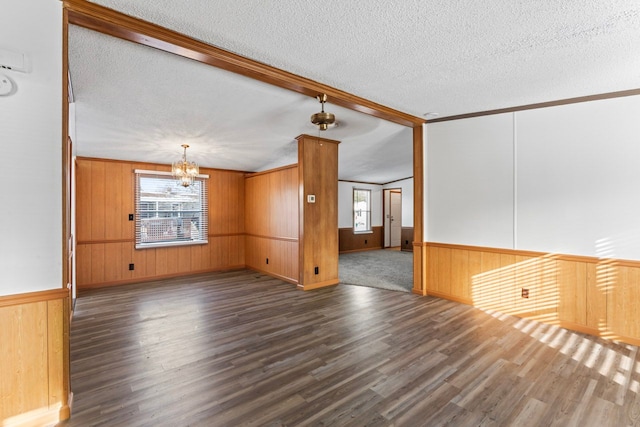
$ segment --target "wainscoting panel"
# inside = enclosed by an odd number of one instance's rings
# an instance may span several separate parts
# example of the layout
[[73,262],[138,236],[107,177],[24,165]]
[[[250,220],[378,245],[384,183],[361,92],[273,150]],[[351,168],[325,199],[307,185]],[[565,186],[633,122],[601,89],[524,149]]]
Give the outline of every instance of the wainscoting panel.
[[414,229],[413,227],[402,227],[401,232],[401,251],[413,251],[413,247]]
[[69,325],[69,292],[65,289],[61,289],[0,297],[0,341],[2,348],[0,367],[0,426],[24,425],[47,425],[68,417],[69,388],[67,380]]
[[297,239],[284,240],[258,236],[246,235],[246,264],[251,268],[281,279],[291,283],[297,284],[299,275],[298,266],[298,259],[299,243]]
[[623,341],[636,345],[640,344],[640,262],[501,249],[431,243],[427,243],[426,294],[470,304],[486,310],[490,310],[532,319],[607,338]]
[[246,249],[245,263],[248,267],[282,279],[292,283],[298,283],[299,268],[298,209],[298,195],[299,181],[297,164],[281,168],[249,175],[245,179],[245,204],[247,211],[245,227],[247,233],[245,241]]
[[[84,242],[77,245],[77,258],[78,262],[77,279],[79,288],[86,288],[130,283],[204,272],[244,268],[245,237],[243,232],[235,235],[209,236],[209,244],[199,245],[142,249],[136,250],[134,241],[122,242]],[[134,270],[129,270],[129,264],[134,264]]]
[[360,234],[353,233],[353,228],[339,228],[339,253],[351,252],[375,249],[383,249],[383,226],[374,226],[372,229],[372,233]]

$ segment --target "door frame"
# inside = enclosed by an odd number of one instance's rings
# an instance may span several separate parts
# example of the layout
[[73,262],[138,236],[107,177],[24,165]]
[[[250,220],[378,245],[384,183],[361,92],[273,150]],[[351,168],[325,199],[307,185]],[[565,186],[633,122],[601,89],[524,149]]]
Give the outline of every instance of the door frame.
[[[401,197],[401,204],[402,202],[402,188],[400,187],[398,188],[395,187],[391,188],[383,188],[383,222],[383,248],[391,248],[391,225],[389,216],[391,212],[391,192],[400,193]],[[400,220],[402,229],[402,218]]]

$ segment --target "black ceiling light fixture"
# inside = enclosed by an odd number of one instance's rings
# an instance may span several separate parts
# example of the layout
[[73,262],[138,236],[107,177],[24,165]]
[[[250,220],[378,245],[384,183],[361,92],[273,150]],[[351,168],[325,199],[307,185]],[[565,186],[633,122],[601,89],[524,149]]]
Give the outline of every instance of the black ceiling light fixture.
[[327,130],[329,126],[335,123],[335,118],[334,114],[325,112],[324,109],[324,105],[327,100],[327,94],[320,94],[315,97],[318,99],[322,106],[321,112],[316,113],[311,116],[311,121],[313,124],[318,126],[321,131]]

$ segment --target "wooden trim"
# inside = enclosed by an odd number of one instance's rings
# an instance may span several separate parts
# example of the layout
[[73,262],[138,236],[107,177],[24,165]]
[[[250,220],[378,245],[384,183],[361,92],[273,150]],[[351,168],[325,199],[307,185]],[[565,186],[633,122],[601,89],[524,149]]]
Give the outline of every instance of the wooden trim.
[[340,179],[337,181],[341,182],[350,183],[361,184],[372,185],[381,186],[385,184],[378,183],[361,181],[345,180]]
[[449,244],[433,242],[426,242],[426,246],[462,250],[488,252],[494,253],[534,257],[544,257],[556,260],[582,262],[594,264],[606,264],[618,266],[622,266],[640,268],[640,260],[631,260],[607,258],[601,258],[588,256],[540,252],[502,248],[483,247],[453,244]]
[[331,279],[333,280],[328,280],[323,282],[319,282],[311,284],[306,285],[302,285],[298,284],[297,287],[302,290],[307,291],[325,287],[334,286],[340,284],[339,279]]
[[633,345],[636,346],[640,346],[640,339],[625,336],[612,333],[608,333],[606,332],[602,333],[602,331],[599,336],[603,338],[615,341]]
[[601,330],[594,328],[589,327],[575,323],[567,321],[559,321],[558,325],[561,327],[583,333],[591,335],[600,337],[606,339],[625,343],[637,346],[640,346],[640,339],[621,335],[609,332],[605,330]]
[[[459,297],[427,289],[427,294],[430,296],[449,300],[464,304],[473,306],[473,301],[467,298]],[[414,293],[418,293],[415,290],[414,291]]]
[[[107,162],[141,165],[148,165],[156,167],[158,166],[163,167],[171,168],[171,164],[157,163],[148,162],[140,161],[122,160],[118,159],[110,159],[93,157],[89,157],[77,156],[75,161],[92,161]],[[238,170],[226,169],[201,166],[201,169],[224,172],[243,173],[247,174],[252,172]],[[163,172],[161,171],[149,170],[150,173]]]
[[263,171],[257,172],[246,173],[244,177],[246,179],[253,178],[259,176],[276,172],[284,170],[291,169],[298,167],[297,163],[289,165],[288,165]]
[[261,238],[265,239],[282,241],[291,242],[297,242],[300,240],[297,238],[283,237],[275,236],[271,236],[261,235],[249,233],[242,233],[246,236]]
[[82,245],[101,244],[122,243],[135,243],[135,239],[113,239],[109,240],[99,240],[79,241],[78,240],[77,245]]
[[236,232],[234,233],[222,233],[212,234],[208,234],[208,237],[218,238],[219,237],[227,237],[244,236],[247,234],[243,232]]
[[0,307],[5,307],[9,306],[33,303],[61,299],[69,297],[69,290],[66,288],[48,290],[17,294],[2,296],[0,296]]
[[71,196],[70,192],[71,170],[69,147],[69,99],[68,40],[68,16],[63,8],[62,13],[62,83],[61,88],[62,94],[61,98],[62,106],[61,147],[62,156],[61,160],[62,164],[61,188],[62,222],[62,280],[61,287],[66,288],[70,282],[71,272],[69,268],[68,258],[70,249],[69,244],[71,225]]
[[433,123],[458,120],[476,117],[529,110],[578,103],[629,96],[640,95],[640,89],[632,89],[630,90],[620,91],[565,99],[525,105],[479,112],[462,114],[458,115],[427,120],[427,123]]
[[59,422],[67,419],[70,417],[64,418],[61,417],[61,409],[56,407],[51,408],[42,408],[30,411],[17,415],[2,420],[2,427],[14,427],[37,426],[55,426],[59,425]]
[[[135,243],[135,239],[128,238],[126,239],[118,239],[96,240],[89,240],[79,241],[75,243],[78,245],[106,244],[121,243]],[[239,236],[243,236],[247,233],[238,232],[236,233],[226,233],[210,234],[206,235],[210,238],[229,237]],[[267,237],[265,236],[255,236],[258,237]],[[285,237],[280,239],[286,239]]]
[[595,336],[602,336],[600,329],[593,328],[575,323],[567,321],[560,320],[558,323],[559,326],[564,328],[583,333]]
[[[57,411],[58,421],[69,419],[71,414],[69,399],[71,393],[70,376],[70,330],[69,326],[72,300],[71,290],[73,274],[73,263],[69,261],[71,256],[75,257],[72,244],[72,233],[75,240],[75,233],[71,231],[72,169],[72,157],[71,140],[69,136],[69,90],[70,76],[68,66],[68,35],[69,19],[67,11],[63,7],[62,12],[62,125],[61,133],[62,155],[62,216],[63,220],[62,233],[62,278],[61,289],[55,295],[63,301],[61,331],[51,325],[50,332],[56,334],[63,334],[52,337],[53,341],[48,344],[53,345],[49,350],[48,368],[51,376],[59,369],[62,377],[60,384],[50,383],[49,395],[51,400],[52,394],[61,393],[60,406]],[[51,354],[61,353],[61,360]]]
[[424,238],[424,187],[425,183],[424,174],[424,130],[423,125],[414,125],[413,130],[413,194],[414,192],[413,209],[414,228],[413,237],[414,256],[413,269],[413,292],[426,295],[426,249],[421,245],[416,245],[416,243],[422,243]]
[[235,271],[247,268],[245,265],[235,265],[233,266],[226,266],[218,268],[185,272],[180,272],[162,275],[156,275],[152,277],[147,277],[114,281],[95,283],[89,283],[78,286],[77,291],[80,292],[91,289],[113,286],[117,286],[138,283],[146,283],[166,279],[178,277],[187,277],[216,272]]
[[409,177],[398,179],[381,184],[383,185],[387,185],[398,182],[410,179],[413,179],[413,176],[409,176]]
[[299,282],[296,279],[272,272],[268,272],[264,270],[251,266],[252,267],[247,267],[248,269],[253,270],[262,274],[279,279],[286,282],[294,285],[298,285]]
[[297,285],[300,286],[300,283],[304,282],[305,248],[304,249],[305,235],[305,182],[304,175],[306,166],[303,160],[304,148],[303,139],[299,138],[296,139],[298,146],[298,227],[298,237],[299,241],[298,248],[298,278]]
[[317,135],[301,134],[294,138],[299,141],[298,142],[302,139],[310,139],[314,141],[321,142],[332,143],[338,145],[342,142],[341,141],[325,138]]
[[380,250],[384,249],[383,247],[379,246],[378,247],[364,248],[355,249],[349,250],[340,251],[339,254],[354,253],[358,252],[362,252],[376,250]]
[[84,0],[64,0],[63,4],[68,13],[70,23],[105,34],[150,47],[190,59],[241,75],[315,98],[320,93],[326,93],[329,103],[354,110],[409,127],[424,123],[425,120],[384,106],[332,87],[230,52],[200,41],[177,32],[160,26]]

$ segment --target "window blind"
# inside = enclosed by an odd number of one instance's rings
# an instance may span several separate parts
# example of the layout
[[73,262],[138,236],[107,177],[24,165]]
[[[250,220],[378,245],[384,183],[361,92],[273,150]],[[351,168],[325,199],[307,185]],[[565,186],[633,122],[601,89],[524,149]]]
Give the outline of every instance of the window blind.
[[199,244],[208,243],[208,175],[199,175],[189,187],[183,187],[169,173],[153,171],[135,170],[135,229],[136,249],[169,246]]

